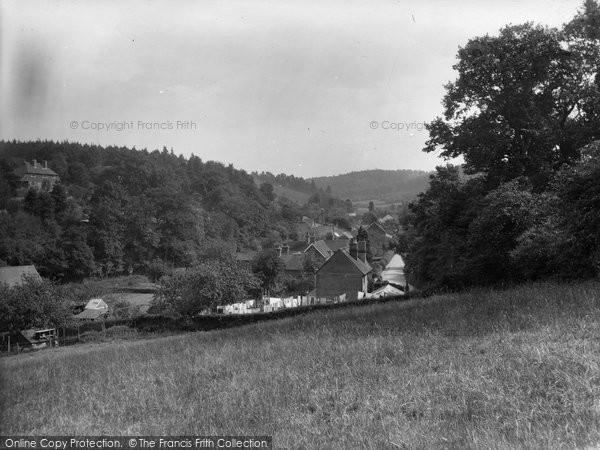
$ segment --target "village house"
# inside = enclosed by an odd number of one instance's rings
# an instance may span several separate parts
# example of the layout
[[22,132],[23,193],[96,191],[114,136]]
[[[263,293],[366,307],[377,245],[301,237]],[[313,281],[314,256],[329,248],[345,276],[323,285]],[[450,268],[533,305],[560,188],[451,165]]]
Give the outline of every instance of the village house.
[[254,251],[250,251],[246,252],[237,252],[235,256],[237,262],[249,270],[252,270],[252,265],[258,254],[258,252]]
[[26,190],[30,189],[50,191],[59,180],[59,175],[48,167],[47,161],[43,161],[43,164],[39,164],[35,158],[30,165],[26,160],[23,165],[15,170],[14,173],[19,179],[19,188],[22,190]]
[[41,277],[33,265],[26,265],[24,266],[16,266],[0,267],[0,284],[4,283],[11,287],[21,285],[28,279],[33,279],[37,281],[42,281]]
[[377,222],[372,222],[369,226],[365,228],[368,236],[370,248],[371,253],[374,258],[378,258],[382,257],[392,236],[388,234],[384,228]]
[[346,299],[350,301],[358,299],[358,292],[368,292],[368,282],[372,269],[366,259],[366,241],[356,242],[353,239],[349,244],[349,251],[342,249],[338,249],[321,267],[317,272],[316,277],[316,282],[315,297],[322,298],[335,297],[346,293]]
[[326,261],[333,255],[334,251],[331,250],[323,240],[319,240],[309,244],[309,245],[304,251],[305,254],[311,256],[318,265],[322,265]]

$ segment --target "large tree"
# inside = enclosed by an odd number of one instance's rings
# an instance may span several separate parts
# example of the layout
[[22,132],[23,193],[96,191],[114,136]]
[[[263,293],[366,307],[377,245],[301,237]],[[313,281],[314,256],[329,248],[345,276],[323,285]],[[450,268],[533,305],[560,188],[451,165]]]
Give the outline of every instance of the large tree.
[[558,30],[530,24],[508,26],[501,30],[498,36],[485,36],[472,39],[458,52],[458,61],[454,67],[458,74],[457,80],[446,85],[446,94],[443,100],[444,117],[439,117],[427,125],[430,135],[424,150],[428,152],[441,150],[441,156],[447,158],[464,157],[466,173],[484,172],[491,183],[495,184],[521,176],[526,176],[536,184],[544,186],[550,175],[564,164],[569,164],[577,158],[577,149],[600,136],[600,118],[598,108],[599,91],[597,50],[598,42],[598,8],[595,2],[587,1],[584,12],[563,30]]
[[152,309],[158,312],[182,316],[192,316],[198,314],[207,309],[212,309],[219,305],[230,304],[245,300],[258,289],[259,284],[255,277],[246,269],[234,263],[230,264],[220,261],[210,261],[212,262],[199,264],[193,268],[164,277],[160,280],[160,284],[152,303]]

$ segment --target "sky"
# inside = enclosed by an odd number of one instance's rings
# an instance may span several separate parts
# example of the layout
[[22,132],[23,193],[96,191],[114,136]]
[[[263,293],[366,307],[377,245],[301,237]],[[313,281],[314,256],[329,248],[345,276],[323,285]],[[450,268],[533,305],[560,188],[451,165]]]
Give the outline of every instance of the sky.
[[443,86],[457,77],[452,68],[458,49],[475,36],[496,35],[503,26],[530,21],[556,27],[570,20],[581,6],[583,0],[419,0],[254,0],[150,1],[0,0],[0,139],[77,141],[83,143],[172,150],[177,154],[222,162],[249,171],[267,171],[306,177],[326,176],[373,168],[430,170],[445,161],[421,150],[429,135],[423,125],[442,113]]

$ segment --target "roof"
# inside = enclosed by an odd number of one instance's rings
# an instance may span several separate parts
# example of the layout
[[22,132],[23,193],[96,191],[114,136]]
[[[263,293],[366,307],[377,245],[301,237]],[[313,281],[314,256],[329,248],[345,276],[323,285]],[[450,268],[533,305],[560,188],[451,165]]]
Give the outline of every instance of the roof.
[[309,250],[311,248],[309,247],[313,247],[326,259],[327,259],[332,255],[334,251],[330,249],[326,243],[322,240],[319,240],[312,243],[306,248],[305,252]]
[[250,262],[254,260],[257,254],[257,252],[251,251],[247,252],[237,252],[236,255],[236,261],[246,261]]
[[378,229],[378,231],[382,231],[380,232],[386,233],[386,231],[380,224],[376,222],[373,222],[365,228],[367,231],[372,230]]
[[369,294],[371,296],[384,296],[382,297],[389,296],[395,296],[404,295],[403,291],[392,286],[388,284],[376,290]]
[[314,218],[313,220],[312,218],[305,216],[302,217],[302,222],[303,222],[310,226],[314,226],[315,224]]
[[100,317],[108,312],[108,309],[84,309],[82,312],[74,316],[74,318],[79,319],[95,319]]
[[84,309],[100,310],[98,309],[106,310],[108,309],[108,305],[101,299],[97,298],[95,299],[91,299],[87,304]]
[[28,265],[24,266],[18,266],[0,267],[0,283],[6,283],[10,287],[23,284],[26,277],[30,277],[39,281],[41,281],[41,278],[35,267],[32,265]]
[[293,241],[286,241],[285,243],[289,248],[290,253],[301,252],[306,251],[304,250],[308,247],[307,240],[297,240]]
[[325,240],[323,241],[332,252],[334,252],[338,250],[339,249],[347,248],[349,245],[349,240],[345,239],[337,239],[335,240]]
[[45,176],[58,177],[58,174],[51,169],[40,165],[36,163],[36,165],[30,164],[29,162],[25,161],[24,165],[16,169],[15,173],[20,176],[31,175],[40,175]]
[[337,252],[341,252],[346,255],[349,260],[354,263],[359,270],[365,275],[371,272],[372,271],[372,267],[367,263],[360,260],[355,259],[345,250],[341,249]]
[[319,225],[314,227],[310,230],[310,234],[316,236],[317,238],[321,237],[325,237],[327,235],[331,233],[333,235],[334,230],[332,226],[328,225]]
[[[342,249],[338,249],[334,254],[334,256],[339,254],[349,260],[362,274],[362,275],[366,275],[372,271],[371,266],[367,263],[366,263],[361,260],[357,260],[352,257],[346,250]],[[333,256],[327,260],[321,267],[319,271],[326,267],[334,258]]]
[[280,256],[284,263],[286,271],[302,271],[304,266],[304,262],[305,256],[303,253],[294,253],[290,254],[287,254]]
[[45,329],[35,329],[21,330],[20,333],[26,340],[32,344],[37,344],[41,342],[46,342],[57,330],[53,328],[47,328]]

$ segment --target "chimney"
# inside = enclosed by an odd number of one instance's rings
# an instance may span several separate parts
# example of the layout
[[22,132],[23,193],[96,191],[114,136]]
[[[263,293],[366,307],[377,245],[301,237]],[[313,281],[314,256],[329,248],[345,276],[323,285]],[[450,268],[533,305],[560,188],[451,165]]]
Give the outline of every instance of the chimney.
[[358,258],[356,258],[366,263],[367,261],[366,242],[367,241],[359,241],[358,244],[358,248],[357,255],[358,253]]
[[48,164],[46,160],[44,160],[44,168],[47,169],[48,168]]
[[332,240],[335,240],[336,239],[335,230],[335,225],[336,224],[332,225]]
[[281,257],[282,255],[282,247],[280,246],[279,245],[276,249],[278,253],[278,257]]
[[33,167],[36,168],[37,166],[37,160],[35,159],[33,159]]
[[358,260],[358,247],[356,242],[353,238],[352,240],[351,238],[349,246],[349,250],[350,256],[356,260]]
[[316,237],[313,233],[312,235],[309,235],[309,244],[311,244],[315,242],[316,242]]
[[289,253],[289,247],[288,245],[284,245],[282,248],[283,254],[288,255]]

